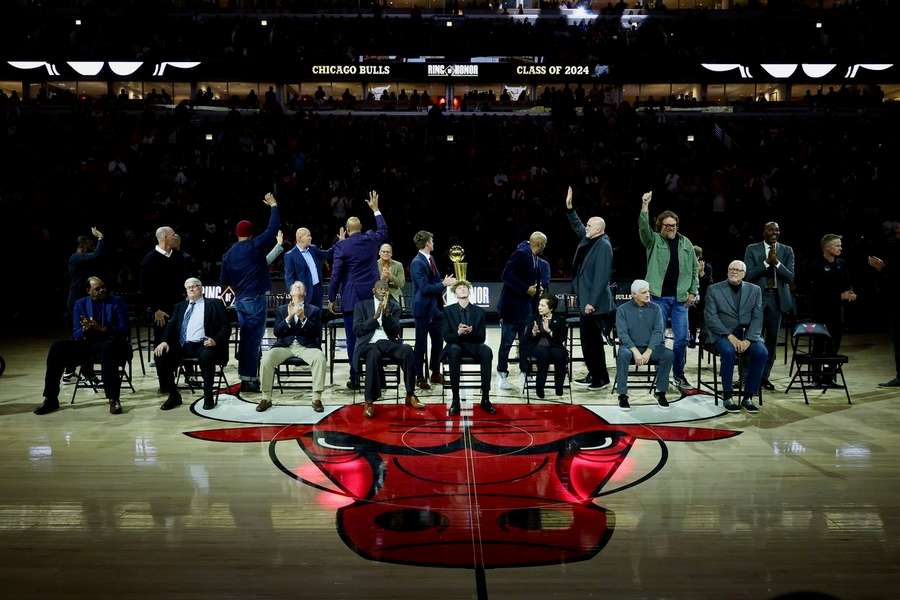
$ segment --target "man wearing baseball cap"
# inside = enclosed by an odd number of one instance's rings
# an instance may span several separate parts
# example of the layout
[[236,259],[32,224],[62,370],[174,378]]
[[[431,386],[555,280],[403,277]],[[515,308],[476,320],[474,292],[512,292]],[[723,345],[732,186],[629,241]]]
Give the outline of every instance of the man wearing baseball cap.
[[280,217],[275,197],[267,192],[263,202],[272,209],[267,229],[259,236],[253,236],[253,223],[242,219],[234,229],[238,241],[224,254],[221,272],[221,285],[223,290],[230,287],[235,295],[234,307],[237,312],[240,327],[239,360],[238,368],[242,392],[260,392],[259,375],[260,349],[265,330],[266,312],[266,294],[272,289],[268,271],[267,255],[280,225]]

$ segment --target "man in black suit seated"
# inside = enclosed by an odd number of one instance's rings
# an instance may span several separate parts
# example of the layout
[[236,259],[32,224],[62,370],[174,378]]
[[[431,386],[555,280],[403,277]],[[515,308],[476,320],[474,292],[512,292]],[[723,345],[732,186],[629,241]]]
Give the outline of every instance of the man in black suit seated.
[[406,406],[417,409],[425,408],[414,393],[415,375],[413,366],[414,358],[413,347],[402,343],[400,322],[401,310],[399,304],[390,297],[388,284],[383,280],[377,280],[372,290],[373,297],[359,300],[354,307],[353,329],[357,340],[353,360],[355,366],[363,359],[366,365],[365,400],[365,416],[372,419],[375,415],[374,402],[380,397],[381,379],[381,357],[389,357],[399,362],[404,375],[404,381],[406,393]]
[[290,287],[290,302],[277,308],[273,332],[277,340],[269,350],[263,353],[261,364],[261,389],[263,397],[256,410],[262,412],[272,406],[271,398],[276,367],[294,356],[304,361],[311,367],[313,392],[312,407],[317,412],[323,412],[324,408],[321,398],[325,383],[326,357],[321,348],[322,326],[320,308],[306,301],[306,286],[297,279]]
[[461,361],[464,356],[473,358],[479,362],[481,373],[482,410],[493,415],[496,411],[489,399],[491,380],[492,351],[485,343],[486,335],[485,314],[482,308],[469,302],[470,283],[462,279],[451,288],[457,299],[457,303],[446,306],[443,313],[442,335],[446,344],[443,354],[449,365],[452,391],[452,400],[448,415],[453,416],[460,414],[460,397],[459,390],[461,367]]
[[42,405],[33,410],[36,415],[44,415],[59,409],[58,397],[61,377],[65,368],[83,364],[83,374],[87,374],[95,359],[100,358],[103,386],[108,399],[110,414],[121,414],[120,394],[121,380],[118,369],[132,355],[129,341],[130,329],[126,304],[122,298],[108,294],[105,284],[99,277],[88,277],[88,296],[77,300],[73,307],[73,335],[71,340],[59,340],[52,345],[48,354]]
[[181,396],[175,385],[175,374],[179,361],[184,357],[198,359],[204,390],[203,409],[215,408],[213,389],[216,363],[227,363],[228,341],[231,329],[223,302],[217,299],[204,300],[201,280],[189,277],[184,284],[188,299],[176,304],[163,334],[163,341],[155,348],[156,364],[160,390],[169,396],[161,406],[161,410],[170,410],[182,404]]

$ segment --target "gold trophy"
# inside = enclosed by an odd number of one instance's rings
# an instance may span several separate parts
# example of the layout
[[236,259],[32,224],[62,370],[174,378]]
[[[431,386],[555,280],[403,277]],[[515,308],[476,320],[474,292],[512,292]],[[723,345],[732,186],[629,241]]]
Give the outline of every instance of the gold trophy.
[[467,264],[465,261],[465,252],[463,247],[459,245],[452,245],[449,250],[449,257],[453,265],[454,275],[457,280],[467,280],[466,276],[467,274]]

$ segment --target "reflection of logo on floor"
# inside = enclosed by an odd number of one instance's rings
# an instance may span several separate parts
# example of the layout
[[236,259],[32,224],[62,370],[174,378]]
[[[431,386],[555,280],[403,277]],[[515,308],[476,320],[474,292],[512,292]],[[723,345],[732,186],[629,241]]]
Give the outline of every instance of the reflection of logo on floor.
[[[591,558],[608,542],[614,527],[614,514],[594,504],[592,499],[642,483],[663,468],[667,455],[666,442],[710,441],[736,436],[738,431],[662,425],[612,424],[580,405],[500,404],[496,416],[484,415],[475,409],[474,417],[447,419],[444,405],[429,405],[423,413],[401,405],[381,407],[376,420],[365,419],[362,405],[343,406],[314,425],[269,425],[188,432],[192,438],[228,442],[269,442],[272,461],[289,476],[347,499],[349,503],[338,510],[337,529],[345,543],[363,557],[379,561],[426,566],[489,568],[567,563]],[[651,440],[660,444],[660,458],[648,473],[614,489],[605,489],[637,440]],[[325,486],[302,477],[281,462],[275,450],[276,442],[294,440],[330,483]]]

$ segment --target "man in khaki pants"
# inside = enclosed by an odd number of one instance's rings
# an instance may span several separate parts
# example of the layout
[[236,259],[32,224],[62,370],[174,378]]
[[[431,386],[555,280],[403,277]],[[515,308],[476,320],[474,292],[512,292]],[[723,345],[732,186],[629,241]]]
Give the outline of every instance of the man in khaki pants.
[[257,407],[257,411],[263,412],[272,406],[271,397],[276,367],[294,356],[311,365],[313,382],[313,394],[312,407],[317,412],[322,412],[324,408],[321,399],[325,381],[325,355],[321,348],[321,311],[318,307],[305,302],[306,288],[302,282],[295,280],[290,289],[291,302],[277,308],[274,330],[274,335],[278,338],[271,349],[263,353],[261,364],[261,386],[262,398]]

